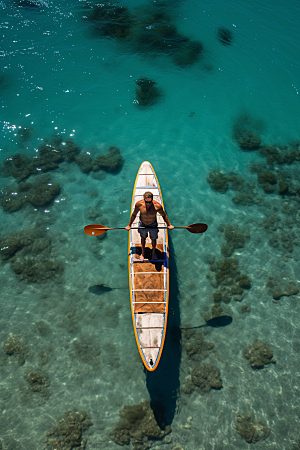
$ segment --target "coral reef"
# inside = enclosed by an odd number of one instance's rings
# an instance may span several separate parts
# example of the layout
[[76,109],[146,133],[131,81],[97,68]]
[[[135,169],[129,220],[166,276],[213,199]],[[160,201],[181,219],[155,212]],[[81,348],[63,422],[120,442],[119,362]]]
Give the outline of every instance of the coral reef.
[[17,186],[11,186],[3,190],[0,196],[0,203],[3,209],[8,212],[14,212],[30,203],[32,205],[37,207],[50,205],[53,201],[60,193],[61,189],[58,183],[52,182],[50,177],[45,175],[39,175],[34,183],[22,182]]
[[236,191],[236,195],[232,199],[235,204],[246,205],[256,204],[261,201],[257,193],[254,185],[247,182],[241,177],[237,173],[233,172],[225,173],[218,168],[216,168],[211,170],[207,178],[207,182],[209,183],[212,189],[218,192],[223,193],[227,192],[229,188],[230,189]]
[[137,106],[144,108],[151,106],[157,102],[161,96],[161,91],[156,85],[156,81],[152,80],[145,77],[140,77],[136,82],[137,87],[136,88]]
[[211,316],[212,318],[219,317],[220,317],[223,311],[223,309],[219,306],[214,304],[213,306],[212,304],[211,311]]
[[70,139],[66,140],[62,148],[63,150],[64,160],[68,162],[73,162],[79,154],[80,152],[80,148],[75,142]]
[[243,132],[237,133],[235,130],[234,137],[234,138],[242,150],[249,151],[256,150],[260,147],[261,143],[261,140],[258,134],[250,130],[244,130]]
[[17,211],[27,204],[27,201],[24,193],[20,190],[18,186],[11,185],[6,187],[5,187],[1,190],[0,197],[0,204],[4,211],[12,213]]
[[222,301],[222,293],[218,290],[214,292],[213,295],[213,299],[215,303],[218,303]]
[[125,161],[120,152],[119,148],[114,146],[110,146],[106,154],[102,155],[97,155],[94,160],[92,170],[95,171],[104,170],[111,173],[115,173],[121,170],[122,166],[123,166]]
[[210,271],[207,275],[207,277],[210,281],[213,287],[220,287],[213,295],[214,302],[220,302],[222,301],[228,303],[232,298],[237,301],[243,300],[245,293],[245,289],[251,289],[251,279],[245,274],[242,275],[238,267],[238,259],[234,258],[227,258],[225,259],[221,259],[210,266]]
[[240,314],[241,312],[241,314],[250,313],[251,311],[251,306],[246,304],[245,304],[241,306]]
[[25,360],[26,350],[22,344],[20,337],[16,335],[10,335],[6,340],[3,347],[6,354],[11,356],[12,355],[16,354],[17,356],[18,364],[22,366],[25,362]]
[[238,413],[237,418],[236,430],[244,440],[248,443],[254,443],[263,440],[267,439],[270,433],[270,429],[264,425],[260,420],[256,424],[251,421],[251,415],[242,415]]
[[256,192],[251,188],[248,191],[244,192],[238,192],[232,199],[233,203],[237,205],[246,206],[254,205],[255,204],[259,204],[261,201]]
[[172,431],[171,430],[170,426],[166,426],[165,430],[161,430],[157,423],[152,409],[149,402],[143,401],[137,405],[127,406],[127,405],[122,408],[119,413],[121,418],[118,424],[111,432],[111,437],[113,441],[120,445],[127,445],[131,443],[134,450],[143,450],[149,448],[149,439],[161,439]]
[[46,438],[43,441],[46,445],[47,450],[70,450],[77,448],[84,449],[88,440],[83,437],[84,432],[93,424],[88,414],[84,411],[74,411],[70,410],[65,413],[63,418],[59,421],[57,426],[47,432]]
[[91,10],[87,14],[87,20],[92,23],[95,33],[99,36],[112,38],[118,40],[123,40],[127,38],[131,30],[132,24],[132,18],[131,14],[127,8],[116,3],[106,2],[98,3],[93,5]]
[[270,214],[264,218],[262,225],[265,229],[268,234],[269,234],[277,230],[280,225],[281,217],[277,214]]
[[224,232],[224,236],[226,241],[226,244],[222,246],[221,252],[224,257],[230,257],[235,249],[240,249],[244,247],[246,242],[250,239],[250,235],[247,231],[241,230],[238,225],[228,224],[224,226],[219,227],[219,231]]
[[92,170],[93,166],[93,162],[92,157],[88,154],[81,154],[75,158],[75,161],[79,167],[81,171],[85,173],[89,173]]
[[120,152],[119,148],[114,146],[110,146],[106,154],[102,155],[96,155],[94,159],[88,154],[81,154],[75,157],[75,161],[79,167],[82,172],[87,173],[92,172],[97,172],[102,170],[111,173],[116,173],[120,171],[125,161]]
[[246,289],[250,289],[252,285],[251,280],[247,275],[243,274],[241,274],[235,278],[235,280],[241,288]]
[[173,62],[181,67],[186,67],[195,63],[199,58],[203,48],[200,42],[190,40],[189,38],[179,33],[176,27],[172,22],[169,16],[164,8],[157,8],[155,4],[151,7],[140,7],[136,16],[125,7],[115,3],[105,2],[105,3],[93,5],[82,18],[92,24],[96,36],[113,38],[119,41],[124,41],[130,43],[134,52],[142,53],[152,55],[163,55],[173,57]]
[[45,283],[49,280],[55,280],[55,282],[60,283],[64,268],[62,263],[51,257],[51,238],[47,235],[45,228],[35,228],[33,231],[16,233],[0,240],[2,260],[9,260],[12,265],[12,269],[21,281]]
[[50,139],[45,139],[43,143],[39,146],[37,156],[31,158],[24,154],[17,154],[4,160],[1,166],[1,176],[13,176],[19,182],[20,182],[26,179],[31,175],[38,174],[41,172],[47,172],[58,168],[60,163],[65,161],[70,162],[74,161],[80,152],[80,148],[70,139],[64,142],[62,136],[58,135],[52,135]]
[[263,189],[266,193],[274,193],[276,188],[277,180],[277,176],[270,172],[260,172],[262,173],[258,173],[258,183]]
[[34,163],[35,166],[39,168],[43,172],[45,172],[56,169],[58,168],[60,163],[64,161],[64,157],[62,149],[59,145],[54,145],[52,140],[46,141],[38,147],[38,157]]
[[231,45],[232,40],[233,38],[233,34],[231,31],[224,27],[219,27],[217,31],[217,37],[220,42],[224,45],[226,46]]
[[12,269],[19,278],[20,280],[25,281],[29,283],[45,283],[51,279],[54,279],[56,283],[62,282],[60,280],[63,270],[62,263],[57,262],[53,259],[46,258],[48,256],[39,257],[37,261],[35,258],[23,258],[22,260],[20,256],[18,258],[14,258],[12,266]]
[[215,272],[215,276],[216,284],[219,285],[224,284],[228,285],[232,283],[235,277],[239,275],[240,273],[238,269],[238,259],[236,258],[229,258],[225,259],[222,259],[218,260],[215,264],[210,266],[210,270],[214,272]]
[[45,206],[50,205],[53,201],[60,193],[61,189],[58,183],[52,183],[50,178],[47,176],[43,177],[39,177],[33,184],[26,183],[28,188],[27,195],[28,202],[35,206]]
[[278,193],[281,195],[285,195],[289,193],[290,184],[288,182],[281,180],[279,182]]
[[76,156],[78,156],[80,152],[80,148],[70,139],[64,141],[62,135],[52,135],[51,137],[44,140],[44,143],[39,146],[38,157],[35,162],[35,166],[40,168],[44,172],[58,168],[59,164],[64,161],[71,162],[75,160]]
[[14,234],[6,238],[0,240],[1,248],[0,252],[2,260],[6,260],[12,258],[16,252],[23,248],[23,247],[31,245],[34,241],[34,236],[30,233],[31,232],[27,233],[22,232],[17,235]]
[[261,225],[265,230],[268,235],[268,242],[272,247],[277,248],[285,252],[292,253],[295,245],[296,246],[300,245],[299,232],[299,228],[297,225],[297,218],[298,208],[297,203],[288,202],[284,202],[281,211],[286,217],[286,219],[278,214],[271,214],[265,217]]
[[221,193],[225,193],[228,190],[229,186],[229,181],[227,176],[218,168],[216,169],[211,170],[207,178],[207,181],[210,185],[212,189],[216,191]]
[[1,175],[5,177],[13,176],[19,182],[26,179],[31,175],[37,172],[33,164],[33,160],[27,156],[19,153],[10,157],[3,161],[1,168]]
[[263,125],[261,121],[253,118],[249,114],[244,114],[238,117],[237,117],[233,125],[232,132],[232,136],[242,150],[247,151],[251,151],[260,149],[261,143],[260,132],[262,131]]
[[282,281],[282,279],[277,279],[271,276],[270,275],[266,283],[266,287],[269,288],[271,295],[272,295],[274,300],[278,300],[282,297],[285,296],[297,295],[299,292],[299,288],[296,281],[292,280],[288,280]]
[[191,40],[187,37],[179,33],[176,27],[172,22],[169,15],[165,11],[154,8],[145,8],[142,16],[140,15],[133,33],[133,41],[138,51],[150,54],[171,56],[174,63],[182,67],[186,67],[195,63],[200,57],[203,47],[200,42]]
[[276,363],[276,361],[273,357],[273,353],[268,344],[260,342],[255,342],[251,345],[248,345],[243,351],[243,355],[249,362],[250,366],[254,369],[260,369],[264,367],[264,365],[272,363]]
[[269,145],[264,145],[262,146],[261,147],[259,153],[265,157],[266,157],[267,164],[272,164],[274,163],[283,164],[283,158],[279,150],[276,148]]
[[[282,172],[277,170],[275,174],[270,171],[270,167],[264,167],[259,164],[251,164],[251,172],[257,173],[258,181],[258,185],[267,193],[275,193],[282,196],[287,196],[291,197],[295,195],[299,195],[300,189],[299,181],[294,181],[289,173]],[[273,166],[270,164],[271,168]]]
[[161,54],[170,55],[174,50],[183,37],[179,34],[175,25],[171,21],[169,15],[162,11],[157,11],[153,8],[145,8],[144,13],[139,19],[137,23],[137,28],[135,31],[135,39],[137,47],[143,51],[149,53],[154,53],[156,52]]
[[258,174],[258,182],[261,186],[262,185],[265,183],[267,183],[272,184],[272,185],[277,183],[277,176],[270,172],[262,172]]
[[216,389],[220,389],[222,386],[222,382],[219,370],[215,366],[208,364],[201,364],[203,365],[196,366],[193,370],[191,375],[191,379],[193,383],[198,389],[199,392],[204,393],[209,393],[212,388]]
[[242,150],[249,151],[258,150],[259,153],[266,158],[267,165],[271,167],[275,164],[285,164],[290,165],[297,161],[300,161],[300,155],[299,142],[295,142],[284,146],[275,144],[271,145],[267,144],[262,145],[260,134],[262,133],[264,127],[263,122],[254,118],[247,114],[243,114],[236,118],[233,124],[232,132],[232,136]]
[[297,161],[300,161],[300,154],[299,145],[295,144],[290,147],[282,147],[275,145],[262,145],[259,149],[259,153],[266,158],[266,162],[268,165],[279,164],[281,165],[284,164],[290,165]]
[[24,377],[27,381],[28,382],[30,391],[41,394],[44,397],[49,398],[49,393],[48,389],[50,384],[48,375],[47,374],[33,371],[29,372],[25,372]]
[[183,346],[188,356],[193,360],[199,362],[203,360],[208,356],[210,351],[214,348],[214,344],[209,342],[205,341],[201,332],[190,329],[182,329],[182,338]]
[[276,248],[280,246],[280,244],[282,248],[292,254],[294,246],[298,246],[300,242],[299,243],[299,239],[297,231],[296,232],[284,230],[280,230],[272,235],[268,242],[272,247]]

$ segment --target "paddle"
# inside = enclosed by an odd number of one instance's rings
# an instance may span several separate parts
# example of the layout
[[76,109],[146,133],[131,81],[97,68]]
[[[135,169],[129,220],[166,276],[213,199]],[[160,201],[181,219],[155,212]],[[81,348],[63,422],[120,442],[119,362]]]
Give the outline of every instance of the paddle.
[[[84,227],[84,232],[88,235],[90,235],[95,236],[104,234],[106,231],[110,230],[114,230],[125,229],[125,227],[117,228],[110,228],[100,224],[91,224],[93,225],[88,225]],[[202,233],[206,231],[208,227],[206,224],[202,223],[196,223],[188,226],[182,227],[174,227],[174,229],[186,229],[190,232],[195,234]],[[167,227],[156,227],[159,229],[167,229]],[[137,228],[130,228],[133,229],[139,229]],[[144,227],[139,227],[142,228]]]

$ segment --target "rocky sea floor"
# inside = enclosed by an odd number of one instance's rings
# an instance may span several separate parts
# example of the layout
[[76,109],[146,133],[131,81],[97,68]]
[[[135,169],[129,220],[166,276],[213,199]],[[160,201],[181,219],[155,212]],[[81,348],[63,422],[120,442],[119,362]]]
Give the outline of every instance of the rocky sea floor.
[[[171,274],[170,315],[166,345],[159,369],[153,374],[145,374],[134,340],[129,303],[126,260],[126,231],[112,231],[99,238],[85,236],[82,228],[88,221],[120,225],[129,215],[124,212],[124,200],[119,198],[114,208],[100,196],[96,186],[105,185],[116,179],[123,182],[122,171],[116,175],[102,171],[101,179],[81,173],[75,164],[65,161],[50,175],[31,175],[14,189],[21,201],[20,209],[12,212],[6,210],[13,192],[3,192],[2,199],[4,225],[1,232],[2,274],[1,354],[2,408],[2,448],[26,448],[33,439],[37,448],[74,448],[69,446],[114,448],[130,442],[134,448],[222,448],[245,448],[256,441],[258,448],[288,448],[297,437],[299,406],[298,394],[299,384],[299,275],[297,270],[299,257],[298,172],[299,162],[295,159],[286,177],[282,176],[285,166],[253,162],[248,178],[214,169],[207,175],[207,189],[211,197],[227,204],[227,213],[219,218],[211,208],[207,221],[209,228],[205,235],[193,235],[184,230],[171,233]],[[226,315],[233,319],[229,326],[196,328],[213,318]],[[280,193],[281,178],[290,192]],[[81,208],[77,195],[86,197]],[[193,222],[193,216],[186,215],[187,222]],[[235,200],[240,194],[243,201],[239,203]],[[296,158],[299,150],[293,147]],[[287,149],[278,152],[286,155]]]

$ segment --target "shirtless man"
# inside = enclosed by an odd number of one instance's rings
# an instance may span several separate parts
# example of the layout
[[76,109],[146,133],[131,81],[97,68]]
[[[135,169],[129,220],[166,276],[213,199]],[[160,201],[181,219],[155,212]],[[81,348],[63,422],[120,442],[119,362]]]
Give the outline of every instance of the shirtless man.
[[141,237],[141,242],[142,254],[140,258],[142,262],[145,258],[145,245],[147,236],[149,232],[152,243],[152,260],[157,259],[156,252],[156,242],[158,235],[157,221],[156,217],[158,212],[163,218],[169,229],[173,229],[174,227],[170,222],[161,204],[154,200],[153,199],[153,194],[150,192],[145,192],[143,196],[145,198],[139,201],[135,204],[135,208],[130,218],[129,224],[124,228],[129,231],[139,211],[140,213],[140,218],[138,231]]

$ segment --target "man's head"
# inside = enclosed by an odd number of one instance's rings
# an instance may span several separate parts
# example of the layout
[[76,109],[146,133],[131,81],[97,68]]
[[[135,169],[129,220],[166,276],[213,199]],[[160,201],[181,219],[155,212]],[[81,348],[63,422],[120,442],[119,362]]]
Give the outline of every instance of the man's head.
[[148,191],[147,193],[146,191],[143,195],[145,203],[148,204],[152,203],[153,199],[153,195],[152,192]]

